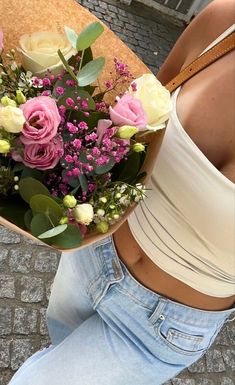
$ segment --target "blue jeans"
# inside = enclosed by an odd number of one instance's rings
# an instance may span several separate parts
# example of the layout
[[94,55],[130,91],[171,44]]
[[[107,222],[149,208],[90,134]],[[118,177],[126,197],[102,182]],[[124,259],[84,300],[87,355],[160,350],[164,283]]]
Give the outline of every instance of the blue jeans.
[[177,375],[181,371],[200,358],[212,343],[224,323],[234,310],[218,311],[203,311],[174,302],[151,291],[134,279],[118,257],[112,238],[109,237],[79,251],[62,254],[60,264],[55,278],[47,312],[48,327],[52,345],[36,353],[25,362],[12,379],[10,385],[158,385]]

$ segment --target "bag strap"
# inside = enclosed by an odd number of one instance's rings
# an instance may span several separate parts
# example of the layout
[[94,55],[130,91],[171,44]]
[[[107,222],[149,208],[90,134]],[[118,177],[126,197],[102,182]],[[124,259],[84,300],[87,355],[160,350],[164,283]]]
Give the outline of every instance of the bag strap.
[[183,70],[175,77],[171,81],[167,83],[166,88],[171,92],[172,92],[189,79],[197,73],[208,66],[227,53],[231,51],[235,48],[235,31],[218,43],[196,59]]

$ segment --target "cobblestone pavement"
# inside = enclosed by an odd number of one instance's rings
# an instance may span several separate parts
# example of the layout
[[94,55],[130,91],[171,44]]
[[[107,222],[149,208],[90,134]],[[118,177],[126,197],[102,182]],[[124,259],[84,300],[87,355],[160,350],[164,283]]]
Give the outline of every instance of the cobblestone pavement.
[[[47,343],[48,339],[47,330],[45,322],[45,313],[50,293],[50,289],[59,261],[59,254],[40,243],[36,243],[0,226],[0,385],[7,385],[12,375],[26,359],[31,354]],[[150,68],[155,73],[164,59],[180,33],[183,29],[182,25],[177,25],[174,20],[168,18],[135,2],[130,7],[122,5],[119,1],[111,0],[104,1],[92,0],[81,0],[78,2],[86,7],[109,26]],[[213,345],[204,357],[166,385],[234,385],[233,381],[235,368],[235,322],[226,324]]]

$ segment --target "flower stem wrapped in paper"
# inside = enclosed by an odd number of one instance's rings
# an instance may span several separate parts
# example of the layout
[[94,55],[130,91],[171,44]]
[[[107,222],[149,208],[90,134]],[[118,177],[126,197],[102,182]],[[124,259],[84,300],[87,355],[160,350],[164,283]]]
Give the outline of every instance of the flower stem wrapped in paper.
[[59,249],[71,249],[84,246],[115,231],[144,196],[146,179],[150,176],[160,142],[155,131],[165,127],[171,107],[170,94],[157,80],[153,74],[145,74],[135,79],[126,64],[113,57],[113,69],[107,78],[99,80],[105,64],[104,56],[94,57],[91,47],[98,40],[105,29],[101,23],[94,21],[78,33],[70,27],[65,27],[65,33],[37,32],[22,36],[19,41],[22,62],[18,61],[14,50],[6,52],[6,46],[3,50],[3,32],[0,32],[0,197],[1,223],[22,233],[38,238],[49,245]]

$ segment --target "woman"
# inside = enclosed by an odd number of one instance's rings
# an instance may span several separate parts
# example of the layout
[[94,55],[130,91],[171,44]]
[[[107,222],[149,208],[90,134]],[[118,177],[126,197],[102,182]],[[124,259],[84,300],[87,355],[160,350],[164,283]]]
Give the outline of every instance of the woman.
[[[54,283],[47,313],[48,326],[52,345],[29,358],[12,379],[11,385],[134,385],[161,384],[174,376],[200,358],[210,346],[224,323],[232,318],[235,288],[234,253],[234,216],[232,209],[235,177],[234,168],[235,157],[232,131],[235,119],[233,108],[235,93],[233,88],[235,51],[224,56],[195,76],[173,94],[173,110],[154,172],[151,179],[149,196],[114,235],[78,252],[63,254]],[[234,0],[215,0],[190,24],[178,41],[158,74],[158,79],[165,84],[210,46],[234,30]]]

